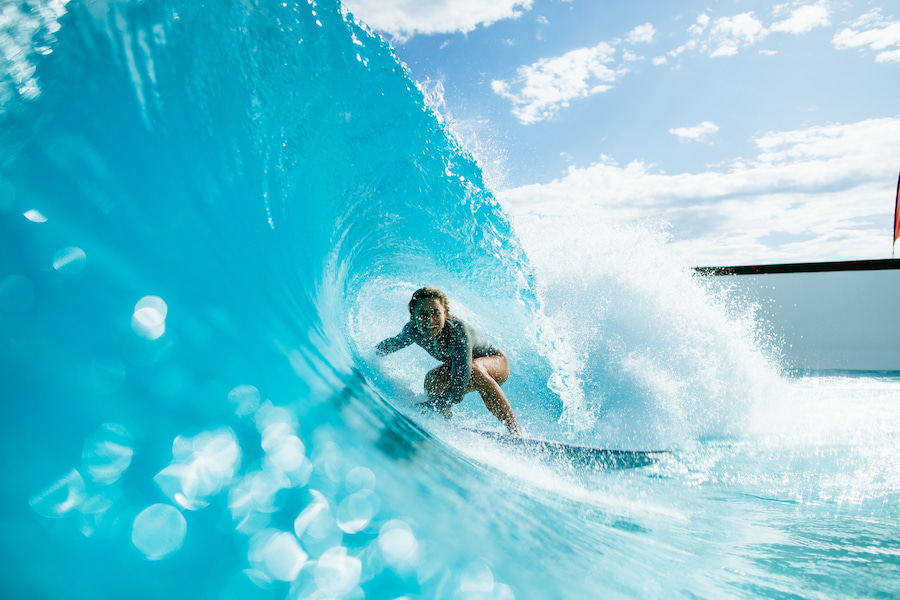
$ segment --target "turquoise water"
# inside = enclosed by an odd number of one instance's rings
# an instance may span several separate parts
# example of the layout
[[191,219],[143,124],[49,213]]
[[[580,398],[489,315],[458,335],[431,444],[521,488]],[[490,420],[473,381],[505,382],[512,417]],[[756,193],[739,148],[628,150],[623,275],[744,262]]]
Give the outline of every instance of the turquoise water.
[[[895,597],[900,585],[900,470],[895,459],[900,438],[900,380],[889,376],[786,377],[751,312],[705,290],[667,250],[663,234],[644,228],[564,227],[506,212],[485,187],[476,164],[445,127],[385,44],[330,2],[277,3],[223,0],[206,6],[196,2],[4,2],[0,30],[0,371],[3,387],[2,597],[7,598],[832,598]],[[377,359],[372,345],[401,328],[410,291],[427,282],[448,291],[454,313],[473,321],[512,357],[512,376],[505,387],[521,423],[535,436],[606,447],[673,450],[667,459],[644,469],[594,472],[519,455],[412,411],[431,360],[417,349]],[[467,398],[453,422],[498,429],[476,397]]]

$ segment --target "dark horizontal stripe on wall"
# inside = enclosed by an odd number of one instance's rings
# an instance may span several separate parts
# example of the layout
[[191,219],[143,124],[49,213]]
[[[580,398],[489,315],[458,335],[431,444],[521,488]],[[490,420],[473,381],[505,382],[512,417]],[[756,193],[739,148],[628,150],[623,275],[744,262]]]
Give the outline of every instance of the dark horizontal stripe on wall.
[[895,269],[900,269],[900,259],[880,259],[876,260],[842,261],[827,262],[737,266],[707,267],[695,267],[694,272],[703,275],[744,275],[794,273],[830,272],[841,271],[865,271]]

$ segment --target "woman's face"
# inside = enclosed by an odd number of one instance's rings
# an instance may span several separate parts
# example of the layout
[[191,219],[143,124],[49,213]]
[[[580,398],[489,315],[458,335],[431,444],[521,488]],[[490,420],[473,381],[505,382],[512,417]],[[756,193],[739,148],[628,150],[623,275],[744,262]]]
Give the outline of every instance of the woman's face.
[[443,304],[439,298],[425,298],[418,301],[413,312],[414,322],[419,331],[424,335],[431,338],[436,338],[441,332],[444,326],[446,319],[446,313]]

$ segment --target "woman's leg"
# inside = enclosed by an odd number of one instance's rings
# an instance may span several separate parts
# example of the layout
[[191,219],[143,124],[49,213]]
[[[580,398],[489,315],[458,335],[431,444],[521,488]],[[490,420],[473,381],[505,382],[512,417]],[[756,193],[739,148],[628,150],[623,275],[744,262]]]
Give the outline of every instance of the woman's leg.
[[509,368],[508,359],[502,351],[496,355],[478,358],[473,361],[473,371],[470,386],[480,394],[487,409],[506,426],[511,435],[520,435],[520,429],[507,398],[500,387],[507,379],[509,375]]
[[[473,359],[472,373],[466,393],[477,391],[481,397],[487,409],[505,425],[511,434],[516,435],[520,433],[519,427],[506,396],[500,387],[507,379],[509,375],[508,359],[502,351],[496,355]],[[448,388],[450,380],[450,367],[445,363],[429,371],[425,378],[424,386],[429,398],[434,398]],[[452,417],[452,412],[449,407],[441,410],[442,415],[448,419]]]
[[[428,372],[425,378],[424,387],[429,399],[433,399],[449,387],[450,377],[450,369],[449,365],[445,363],[435,368]],[[446,407],[438,411],[448,420],[452,417],[452,411],[450,407]]]

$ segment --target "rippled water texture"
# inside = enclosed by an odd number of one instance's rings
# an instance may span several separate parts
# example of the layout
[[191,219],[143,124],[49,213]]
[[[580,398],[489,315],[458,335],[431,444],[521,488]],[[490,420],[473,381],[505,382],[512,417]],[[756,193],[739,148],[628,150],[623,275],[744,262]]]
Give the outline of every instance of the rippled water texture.
[[[3,598],[542,598],[650,597],[821,598],[892,597],[898,588],[900,384],[894,376],[784,378],[748,308],[709,293],[667,251],[663,237],[643,229],[580,228],[511,220],[484,186],[478,167],[447,131],[386,45],[333,2],[40,1],[0,3],[0,380],[5,411],[0,524]],[[512,357],[512,375],[505,387],[521,423],[537,437],[625,449],[670,449],[668,457],[646,468],[590,470],[559,460],[523,455],[412,410],[431,360],[415,348],[378,360],[372,346],[402,328],[409,293],[422,284],[439,285],[451,296],[453,312],[477,325]],[[453,424],[499,429],[474,395],[457,408]]]

